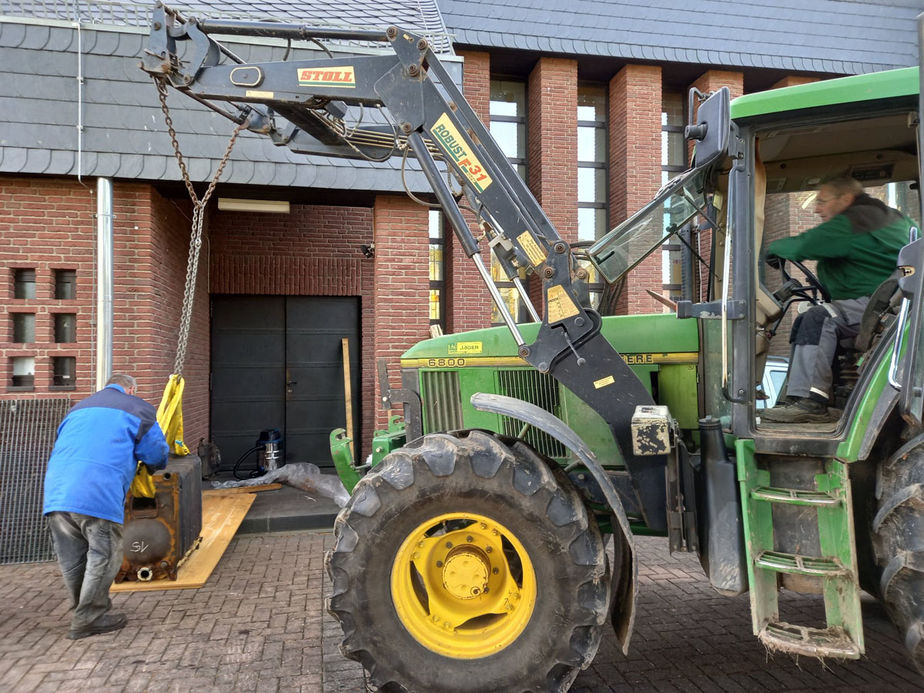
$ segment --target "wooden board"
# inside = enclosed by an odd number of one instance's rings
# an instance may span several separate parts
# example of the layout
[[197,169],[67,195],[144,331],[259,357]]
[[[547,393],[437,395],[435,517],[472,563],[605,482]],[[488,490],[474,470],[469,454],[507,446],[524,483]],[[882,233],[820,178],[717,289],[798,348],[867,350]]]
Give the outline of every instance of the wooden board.
[[129,581],[113,584],[109,592],[130,592],[198,588],[204,585],[213,571],[257,496],[252,493],[224,493],[220,490],[204,491],[202,498],[202,507],[203,523],[200,544],[179,567],[176,580],[163,579],[147,581]]

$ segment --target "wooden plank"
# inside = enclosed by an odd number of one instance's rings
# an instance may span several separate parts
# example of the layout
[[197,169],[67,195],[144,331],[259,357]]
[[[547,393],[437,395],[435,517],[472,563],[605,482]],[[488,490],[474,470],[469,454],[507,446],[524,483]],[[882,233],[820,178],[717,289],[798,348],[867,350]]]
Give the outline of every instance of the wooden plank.
[[200,544],[179,567],[176,580],[165,579],[146,581],[129,581],[113,584],[110,588],[110,592],[132,592],[198,588],[203,586],[215,568],[257,496],[252,493],[227,494],[205,491],[202,498],[203,523]]
[[346,432],[347,436],[350,440],[350,446],[351,458],[354,454],[353,433],[352,401],[351,382],[351,378],[349,358],[349,338],[342,338],[343,367],[344,375],[345,408],[346,420]]
[[219,495],[246,493],[254,493],[258,492],[276,490],[282,487],[282,483],[270,483],[258,485],[211,489],[207,489],[203,491],[203,496],[208,494]]

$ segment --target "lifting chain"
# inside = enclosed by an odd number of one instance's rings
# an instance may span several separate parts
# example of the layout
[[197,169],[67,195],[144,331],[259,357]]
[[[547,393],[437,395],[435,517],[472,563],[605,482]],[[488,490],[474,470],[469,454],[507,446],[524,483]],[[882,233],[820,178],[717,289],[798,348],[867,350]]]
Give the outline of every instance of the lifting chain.
[[158,90],[159,99],[167,128],[184,183],[189,193],[193,206],[192,228],[190,242],[175,364],[174,373],[181,377],[184,364],[189,334],[200,250],[202,241],[202,231],[206,206],[220,178],[229,158],[237,137],[247,124],[247,120],[243,120],[235,127],[225,151],[203,197],[199,199],[192,184],[177,138],[176,133],[167,103],[167,91],[166,76],[158,75],[153,77]]

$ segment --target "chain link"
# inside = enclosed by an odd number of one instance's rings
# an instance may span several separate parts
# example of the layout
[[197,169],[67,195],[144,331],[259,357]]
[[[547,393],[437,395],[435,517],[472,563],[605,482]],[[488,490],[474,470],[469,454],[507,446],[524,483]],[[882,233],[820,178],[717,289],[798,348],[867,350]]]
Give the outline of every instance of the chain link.
[[193,306],[206,207],[223,172],[239,133],[246,127],[246,120],[236,126],[217,168],[201,200],[197,196],[190,178],[178,141],[167,103],[167,91],[166,76],[156,74],[153,78],[157,87],[161,108],[177,161],[187,190],[193,204],[193,217],[180,322],[174,373],[181,376],[185,360]]

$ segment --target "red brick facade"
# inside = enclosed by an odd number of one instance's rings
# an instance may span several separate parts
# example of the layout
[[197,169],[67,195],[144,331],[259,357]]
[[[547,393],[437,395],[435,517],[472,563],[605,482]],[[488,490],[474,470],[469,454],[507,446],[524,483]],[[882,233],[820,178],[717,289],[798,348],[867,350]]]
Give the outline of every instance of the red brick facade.
[[[366,443],[375,429],[386,425],[388,412],[381,411],[375,360],[386,356],[394,385],[399,385],[398,356],[429,333],[429,269],[428,210],[402,195],[379,195],[372,207],[293,204],[288,215],[208,211],[185,374],[188,383],[184,403],[187,444],[193,447],[209,430],[209,295],[230,293],[317,296],[357,296],[360,300],[361,361],[362,417],[355,436]],[[61,391],[78,400],[95,389],[96,297],[96,182],[47,177],[5,177],[0,179],[0,259],[6,279],[0,286],[7,312],[0,336],[0,367],[4,383],[0,399],[60,395],[51,385],[53,356],[74,356],[77,364],[76,387]],[[150,184],[114,181],[115,280],[113,370],[136,374],[142,396],[156,404],[173,366],[185,275],[191,206],[188,200],[165,198]],[[571,59],[539,57],[527,78],[527,183],[564,239],[577,239],[577,126],[578,62]],[[609,213],[611,224],[617,224],[649,201],[661,186],[662,67],[629,64],[609,80]],[[448,333],[488,326],[491,312],[490,297],[474,267],[446,228],[444,232],[445,322]],[[662,259],[658,252],[634,271],[623,294],[622,313],[662,311],[646,290],[662,293]],[[488,52],[465,52],[465,95],[487,125],[493,62]],[[742,73],[716,70],[704,73],[693,85],[704,92],[728,85],[734,97],[743,93]],[[35,356],[35,383],[33,389],[11,388],[11,358]],[[13,279],[16,268],[36,270],[36,298],[13,299]],[[13,343],[13,312],[35,314],[35,343]],[[76,314],[77,336],[74,343],[54,343],[54,313]],[[54,299],[54,270],[76,270],[76,299]],[[365,258],[359,246],[375,243],[375,258]],[[798,215],[795,209],[768,209],[768,215]],[[812,81],[808,78],[788,77],[777,86]],[[531,283],[535,304],[542,309],[535,280]],[[486,247],[481,257],[490,266]]]
[[[462,332],[489,326],[492,306],[491,297],[472,259],[465,255],[447,222],[444,231],[444,267],[446,287],[445,306],[445,327],[447,333]],[[490,56],[487,52],[460,52],[464,59],[464,96],[485,125],[489,126],[490,90]],[[481,243],[481,254],[485,267],[490,269],[490,253],[485,243]],[[472,222],[474,216],[466,212],[472,231],[478,238],[481,234],[480,228]]]
[[[662,101],[661,68],[657,66],[627,65],[612,78],[609,85],[609,100],[610,182],[609,197],[611,226],[615,226],[650,201],[659,188],[661,179],[661,119]],[[631,313],[660,312],[661,308],[647,293],[646,288],[659,293],[663,284],[660,253],[655,252],[632,272],[622,293],[618,312]]]

